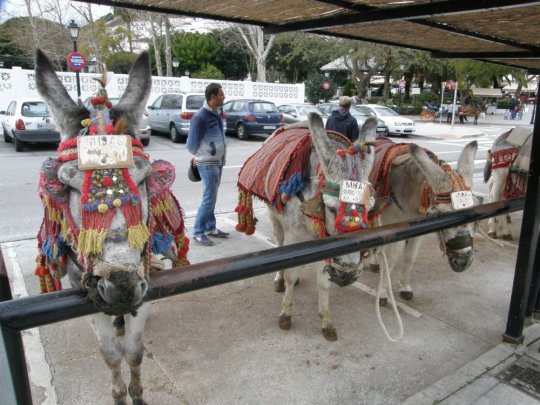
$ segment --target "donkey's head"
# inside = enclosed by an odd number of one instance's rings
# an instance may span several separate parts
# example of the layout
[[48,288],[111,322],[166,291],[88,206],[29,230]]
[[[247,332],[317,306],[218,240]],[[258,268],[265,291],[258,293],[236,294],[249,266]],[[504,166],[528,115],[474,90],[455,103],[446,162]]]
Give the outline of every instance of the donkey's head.
[[[101,112],[90,112],[80,101],[74,103],[58,78],[50,61],[41,51],[36,51],[36,82],[39,93],[48,104],[61,131],[62,142],[59,148],[59,157],[63,163],[58,170],[58,178],[66,187],[68,195],[69,213],[67,234],[73,250],[78,256],[78,263],[68,263],[68,272],[75,273],[83,269],[82,286],[88,288],[88,295],[99,309],[108,314],[117,315],[132,312],[140,305],[147,290],[147,267],[145,255],[149,238],[148,223],[148,197],[145,182],[152,166],[142,151],[142,144],[132,140],[134,166],[127,169],[118,168],[79,170],[77,159],[78,153],[74,140],[85,126],[92,126],[95,119],[104,120],[110,135],[120,131],[136,140],[138,124],[151,89],[151,77],[149,55],[145,52],[137,59],[130,71],[128,85],[117,105],[109,111],[110,104],[100,103]],[[102,135],[99,131],[94,135]]]
[[[349,146],[337,137],[331,137],[326,135],[321,117],[313,113],[309,115],[309,126],[315,148],[320,164],[321,175],[318,181],[322,183],[322,200],[324,207],[324,223],[328,234],[333,236],[363,229],[367,226],[367,213],[373,204],[373,200],[368,179],[374,160],[374,145],[377,123],[377,119],[373,117],[367,119],[361,129],[359,139],[353,144]],[[340,279],[345,284],[353,281],[360,269],[360,254],[356,253],[333,258],[332,266],[335,270],[331,270],[334,274],[332,280],[340,284]],[[339,271],[341,275],[336,274],[335,269]]]
[[[447,165],[445,170],[431,160],[423,149],[414,144],[410,144],[410,152],[411,156],[425,176],[431,190],[423,199],[426,203],[425,209],[430,213],[436,213],[450,212],[455,209],[464,208],[470,204],[466,200],[474,201],[469,193],[472,187],[474,160],[478,145],[476,141],[471,141],[462,151],[458,160],[456,170],[451,170]],[[473,224],[468,224],[440,231],[440,238],[452,270],[459,272],[466,270],[473,261]],[[424,192],[428,193],[427,187]]]

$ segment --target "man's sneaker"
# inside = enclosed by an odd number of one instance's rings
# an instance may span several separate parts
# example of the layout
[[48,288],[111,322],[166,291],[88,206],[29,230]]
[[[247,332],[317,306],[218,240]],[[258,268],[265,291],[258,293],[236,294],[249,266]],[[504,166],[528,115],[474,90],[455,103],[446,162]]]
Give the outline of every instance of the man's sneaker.
[[212,237],[224,238],[229,237],[229,233],[222,231],[217,228],[210,232],[207,232],[206,235]]
[[205,234],[201,234],[199,235],[193,235],[193,240],[199,244],[205,246],[211,246],[215,243],[209,239]]

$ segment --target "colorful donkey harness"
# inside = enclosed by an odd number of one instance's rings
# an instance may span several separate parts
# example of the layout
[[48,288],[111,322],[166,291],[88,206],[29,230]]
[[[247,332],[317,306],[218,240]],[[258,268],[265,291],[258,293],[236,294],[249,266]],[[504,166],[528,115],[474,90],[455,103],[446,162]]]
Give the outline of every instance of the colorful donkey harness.
[[[177,267],[189,264],[186,255],[189,248],[189,240],[184,234],[183,211],[170,189],[175,177],[174,168],[170,163],[160,160],[151,163],[151,170],[146,182],[149,199],[149,222],[144,221],[143,206],[139,189],[132,179],[129,168],[102,168],[81,170],[84,176],[81,193],[81,224],[79,228],[73,219],[69,205],[69,194],[67,186],[59,181],[58,171],[62,165],[79,159],[78,143],[81,137],[122,134],[126,124],[121,121],[114,127],[109,117],[110,102],[103,87],[92,101],[93,109],[91,117],[82,121],[83,128],[78,137],[62,142],[58,149],[58,156],[45,161],[40,171],[39,193],[44,209],[44,217],[38,236],[39,251],[35,273],[39,278],[42,293],[61,289],[60,279],[66,274],[67,255],[71,249],[77,254],[77,260],[87,276],[100,266],[97,257],[101,252],[106,238],[128,241],[130,248],[143,250],[146,246],[144,276],[148,276],[151,253],[158,254],[173,250],[178,259],[172,266]],[[118,209],[126,220],[127,232],[119,234],[109,230]],[[149,160],[140,141],[130,137],[133,158]]]

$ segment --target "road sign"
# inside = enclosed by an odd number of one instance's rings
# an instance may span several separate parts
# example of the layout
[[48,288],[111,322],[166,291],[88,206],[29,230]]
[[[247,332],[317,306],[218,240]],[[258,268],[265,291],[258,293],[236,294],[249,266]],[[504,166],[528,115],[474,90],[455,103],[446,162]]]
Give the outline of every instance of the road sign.
[[405,80],[401,79],[399,82],[399,87],[400,91],[405,89]]
[[69,67],[76,71],[79,71],[83,69],[86,65],[86,61],[85,56],[80,53],[76,52],[72,52],[68,55],[67,60],[67,62]]
[[324,81],[322,84],[322,88],[325,90],[330,90],[331,86],[331,83],[328,81]]
[[456,86],[456,82],[449,80],[447,80],[445,85],[451,90],[454,90]]

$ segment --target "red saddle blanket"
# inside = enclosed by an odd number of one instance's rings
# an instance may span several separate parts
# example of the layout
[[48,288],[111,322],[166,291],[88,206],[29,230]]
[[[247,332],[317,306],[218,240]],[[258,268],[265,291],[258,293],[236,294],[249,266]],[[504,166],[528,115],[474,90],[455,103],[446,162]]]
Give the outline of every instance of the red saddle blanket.
[[293,128],[283,130],[274,134],[264,145],[247,160],[240,171],[237,184],[239,189],[257,197],[263,201],[275,205],[280,212],[283,208],[282,198],[277,198],[279,192],[290,196],[294,195],[303,189],[308,173],[311,148],[311,136],[308,128]]

